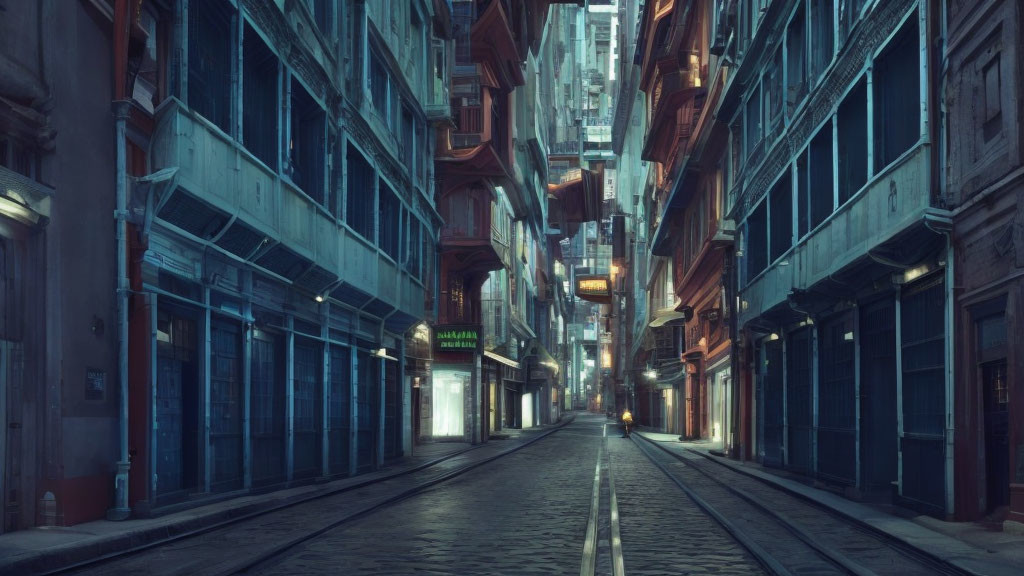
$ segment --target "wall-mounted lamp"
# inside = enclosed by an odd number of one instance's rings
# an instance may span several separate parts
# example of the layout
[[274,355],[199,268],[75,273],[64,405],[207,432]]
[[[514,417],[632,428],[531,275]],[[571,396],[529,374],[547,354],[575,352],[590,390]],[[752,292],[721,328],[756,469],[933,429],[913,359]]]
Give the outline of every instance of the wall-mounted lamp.
[[324,300],[324,296],[320,294],[317,294],[314,298],[314,300],[318,303],[322,303]]

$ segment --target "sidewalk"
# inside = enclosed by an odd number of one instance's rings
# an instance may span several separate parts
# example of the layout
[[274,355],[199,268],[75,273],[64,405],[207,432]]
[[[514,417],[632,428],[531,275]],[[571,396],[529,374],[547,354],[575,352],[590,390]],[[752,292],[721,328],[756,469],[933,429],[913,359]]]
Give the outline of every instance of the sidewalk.
[[0,535],[0,576],[33,574],[52,571],[102,556],[124,551],[140,545],[156,543],[181,534],[214,526],[247,515],[262,513],[310,499],[382,481],[432,464],[441,458],[468,451],[466,458],[472,461],[493,455],[495,450],[504,452],[513,449],[569,423],[575,418],[568,413],[556,424],[521,430],[508,430],[506,439],[494,440],[478,447],[494,446],[492,450],[477,450],[467,442],[438,442],[415,446],[414,455],[384,464],[383,468],[374,472],[327,482],[299,486],[261,494],[249,494],[156,517],[115,522],[99,520],[68,527],[39,527]]
[[961,522],[947,522],[900,508],[852,501],[827,490],[814,487],[812,478],[794,475],[784,470],[764,467],[756,463],[736,461],[713,454],[719,446],[706,441],[682,442],[677,435],[635,429],[634,433],[654,441],[678,454],[690,449],[703,453],[715,461],[736,470],[767,481],[888,534],[896,539],[963,569],[977,574],[1014,576],[1024,573],[1024,534],[991,530],[977,523]]

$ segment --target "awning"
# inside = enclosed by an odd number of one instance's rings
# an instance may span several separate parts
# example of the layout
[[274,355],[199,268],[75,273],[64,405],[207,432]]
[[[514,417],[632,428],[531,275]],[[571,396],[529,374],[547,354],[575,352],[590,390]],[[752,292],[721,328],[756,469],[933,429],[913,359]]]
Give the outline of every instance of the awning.
[[667,325],[673,326],[682,325],[685,321],[686,315],[682,312],[677,311],[672,307],[658,309],[654,314],[649,326],[655,328]]
[[521,367],[520,363],[516,361],[506,357],[494,352],[485,350],[483,354],[485,357],[493,360],[497,362],[516,369],[520,369]]

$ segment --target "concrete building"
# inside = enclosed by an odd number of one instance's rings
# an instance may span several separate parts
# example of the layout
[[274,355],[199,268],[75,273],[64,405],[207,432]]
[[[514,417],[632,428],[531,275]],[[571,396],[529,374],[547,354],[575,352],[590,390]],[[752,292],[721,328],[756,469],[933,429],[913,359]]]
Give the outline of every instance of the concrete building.
[[144,5],[136,18],[154,46],[152,68],[135,83],[137,125],[128,131],[133,225],[129,239],[131,292],[129,370],[130,503],[135,514],[153,513],[236,494],[368,471],[411,451],[416,360],[406,357],[407,330],[431,317],[435,291],[435,248],[441,219],[434,207],[432,119],[445,114],[444,67],[451,16],[447,2],[377,3],[316,0],[283,3],[182,0]]
[[0,286],[0,477],[0,533],[41,525],[66,525],[102,517],[113,501],[118,456],[117,255],[113,214],[115,209],[114,85],[127,79],[113,73],[112,12],[98,3],[8,2],[0,20]]
[[955,514],[953,492],[952,255],[947,233],[952,222],[939,194],[940,92],[943,13],[937,3],[913,1],[793,2],[729,2],[721,18],[724,56],[734,62],[715,114],[729,125],[729,160],[724,167],[724,212],[737,221],[737,322],[741,344],[734,368],[740,379],[740,436],[740,453],[768,465],[781,466],[860,496],[888,500],[941,517]]

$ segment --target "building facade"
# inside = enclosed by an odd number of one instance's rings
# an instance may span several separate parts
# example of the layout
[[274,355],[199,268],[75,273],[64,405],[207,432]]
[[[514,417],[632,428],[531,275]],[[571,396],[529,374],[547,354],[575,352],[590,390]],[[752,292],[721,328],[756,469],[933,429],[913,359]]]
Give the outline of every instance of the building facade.
[[430,60],[444,63],[450,16],[446,2],[411,2],[390,9],[381,3],[314,1],[283,4],[222,0],[143,5],[139,22],[149,30],[153,71],[135,84],[137,123],[127,132],[133,225],[129,233],[130,296],[129,398],[130,504],[139,515],[235,494],[373,470],[412,450],[412,376],[406,377],[406,332],[432,314],[439,215],[435,210],[432,171],[434,129],[430,121],[443,91],[427,80]]
[[1021,152],[1021,99],[1012,97],[1021,91],[1020,47],[1022,18],[1021,5],[1011,2],[985,2],[970,6],[963,3],[950,3],[947,18],[945,107],[948,138],[943,143],[946,158],[942,199],[953,214],[954,333],[954,427],[956,431],[955,513],[956,519],[1024,522],[1024,435],[1019,416],[1024,408],[1021,308],[1024,304],[1019,271],[1024,264],[1024,239],[1021,234],[1024,181]]
[[34,2],[7,6],[0,23],[0,286],[0,482],[0,533],[42,525],[68,525],[104,516],[112,501],[112,481],[118,459],[117,256],[114,221],[116,183],[113,103],[112,14],[87,3]]
[[941,137],[938,59],[942,14],[933,2],[812,2],[738,3],[738,13],[727,13],[722,22],[734,22],[724,52],[737,63],[718,106],[718,117],[730,124],[729,157],[725,180],[728,212],[737,222],[737,314],[742,344],[735,366],[742,381],[741,418],[751,423],[739,439],[744,455],[814,477],[854,494],[877,497],[940,516],[954,513],[951,350],[952,290],[949,213],[941,206],[936,179]]
[[650,123],[644,141],[642,159],[655,163],[654,217],[650,251],[669,260],[674,300],[658,310],[652,320],[657,338],[670,344],[660,348],[671,353],[662,369],[675,377],[677,430],[683,438],[708,439],[724,444],[732,423],[730,309],[725,295],[731,269],[733,225],[725,216],[723,181],[728,132],[713,118],[724,91],[728,68],[709,31],[716,29],[715,3],[706,2],[680,5],[667,2],[645,11],[641,21],[643,43],[637,46],[641,88],[646,92]]

